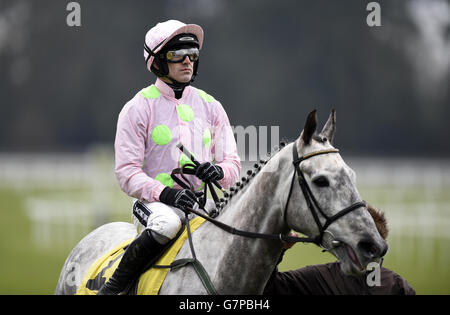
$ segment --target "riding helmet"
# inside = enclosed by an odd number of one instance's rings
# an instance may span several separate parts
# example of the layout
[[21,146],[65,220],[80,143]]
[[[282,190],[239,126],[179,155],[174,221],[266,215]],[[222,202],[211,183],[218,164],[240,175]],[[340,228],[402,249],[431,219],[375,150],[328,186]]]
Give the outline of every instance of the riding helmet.
[[[196,47],[200,50],[203,44],[204,34],[203,30],[200,26],[193,24],[186,24],[176,20],[167,20],[169,21],[159,23],[147,32],[145,37],[144,52],[144,57],[146,61],[147,69],[159,77],[163,77],[167,76],[169,72],[167,62],[164,57],[164,53],[169,48],[188,45],[189,46]],[[192,82],[198,71],[198,59],[194,65],[192,80]],[[157,63],[158,69],[153,65]]]

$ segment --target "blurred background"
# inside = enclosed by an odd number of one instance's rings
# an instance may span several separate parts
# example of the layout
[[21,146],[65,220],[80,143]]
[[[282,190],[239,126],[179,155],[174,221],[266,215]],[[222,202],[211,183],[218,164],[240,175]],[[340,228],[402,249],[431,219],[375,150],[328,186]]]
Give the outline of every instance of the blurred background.
[[[81,26],[67,26],[67,0],[0,0],[0,294],[52,294],[66,257],[81,238],[98,226],[111,221],[130,221],[131,199],[120,191],[114,175],[114,140],[117,117],[124,104],[143,88],[152,84],[156,78],[145,69],[142,47],[145,33],[158,22],[173,19],[202,25],[206,33],[199,74],[194,85],[208,92],[224,105],[233,126],[279,126],[280,139],[293,140],[301,133],[308,112],[317,108],[321,126],[325,122],[332,107],[337,110],[337,132],[335,143],[345,160],[357,173],[359,190],[364,199],[385,212],[391,231],[388,241],[391,246],[383,264],[406,278],[419,294],[450,294],[450,144],[450,2],[445,0],[377,1],[381,9],[381,26],[368,27],[368,1],[228,0],[77,1],[81,8]],[[289,251],[280,266],[281,271],[335,260],[315,246],[298,244]],[[250,164],[244,152],[240,152],[245,168]]]

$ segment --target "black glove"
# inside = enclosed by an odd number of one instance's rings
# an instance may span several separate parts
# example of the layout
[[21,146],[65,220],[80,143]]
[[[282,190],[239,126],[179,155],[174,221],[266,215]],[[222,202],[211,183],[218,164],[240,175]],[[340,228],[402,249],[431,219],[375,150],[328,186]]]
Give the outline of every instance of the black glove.
[[160,201],[168,205],[183,209],[184,207],[188,207],[193,208],[194,204],[198,202],[197,197],[200,197],[203,193],[201,192],[195,193],[188,189],[175,189],[167,187],[160,193],[159,199]]
[[206,163],[201,164],[196,168],[196,172],[195,175],[200,179],[205,182],[210,182],[216,180],[220,180],[224,178],[224,173],[221,167],[213,164],[209,162],[204,162]]

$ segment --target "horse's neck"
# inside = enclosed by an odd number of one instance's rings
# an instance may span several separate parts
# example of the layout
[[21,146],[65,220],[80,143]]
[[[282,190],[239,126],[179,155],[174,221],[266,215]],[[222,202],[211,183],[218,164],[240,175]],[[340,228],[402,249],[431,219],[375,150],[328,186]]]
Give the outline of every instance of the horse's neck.
[[269,167],[277,161],[270,161],[274,163],[262,169],[243,191],[233,197],[228,207],[220,218],[222,221],[232,224],[238,228],[247,229],[252,228],[253,231],[257,231],[261,233],[278,233],[282,225],[282,206],[279,192],[281,179],[284,175],[279,171],[267,172],[263,170]]
[[[243,191],[233,197],[227,208],[220,217],[221,221],[242,230],[271,234],[288,233],[282,213],[284,204],[280,198],[286,194],[280,184],[284,182],[286,167],[280,165],[271,172],[265,171],[276,163],[282,163],[277,159],[273,158],[256,176]],[[229,235],[225,240],[222,253],[216,275],[228,292],[253,293],[260,293],[275,267],[281,252],[281,243],[277,241],[250,238]]]

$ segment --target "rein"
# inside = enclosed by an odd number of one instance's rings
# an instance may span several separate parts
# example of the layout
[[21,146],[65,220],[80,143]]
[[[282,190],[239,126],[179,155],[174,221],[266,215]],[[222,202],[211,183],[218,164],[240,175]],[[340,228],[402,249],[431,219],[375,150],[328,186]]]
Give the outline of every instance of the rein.
[[[284,216],[286,219],[286,213],[292,193],[296,175],[298,173],[298,182],[301,188],[309,208],[319,229],[319,235],[312,237],[296,237],[288,235],[278,234],[269,234],[245,231],[237,229],[222,222],[215,219],[218,214],[217,212],[212,215],[208,215],[204,207],[206,202],[207,190],[209,189],[217,207],[220,203],[212,183],[205,183],[204,190],[204,194],[199,207],[204,213],[189,207],[185,207],[185,211],[189,212],[201,217],[230,234],[251,238],[256,238],[273,240],[277,240],[288,243],[313,243],[321,247],[323,236],[329,226],[339,218],[361,207],[365,207],[366,203],[363,201],[357,202],[342,210],[330,217],[326,215],[319,205],[310,188],[306,181],[303,173],[299,168],[300,163],[312,157],[325,154],[336,153],[340,151],[336,149],[331,149],[318,151],[307,154],[301,157],[298,157],[296,141],[293,145],[293,159],[294,171],[290,188],[284,211]],[[200,164],[193,159],[193,164],[188,163],[182,167],[173,170],[171,176],[180,186],[195,192],[193,185],[183,174],[195,174],[195,167]],[[316,209],[326,220],[325,225],[321,223]],[[192,159],[192,155],[184,148],[180,149]],[[185,182],[176,177],[179,173]],[[217,187],[223,190],[221,186]]]
[[[296,237],[288,235],[278,234],[268,234],[255,232],[251,232],[237,229],[220,221],[215,219],[214,215],[218,216],[218,212],[216,212],[212,215],[208,214],[208,211],[204,208],[206,201],[207,192],[209,187],[209,189],[216,205],[220,204],[220,202],[213,186],[209,183],[205,183],[202,200],[199,203],[199,207],[203,212],[194,209],[190,207],[184,207],[185,212],[192,213],[202,218],[223,230],[231,234],[251,238],[258,238],[263,239],[276,240],[287,243],[295,243],[299,242],[308,243],[316,243],[316,237],[312,238],[306,237]],[[195,192],[193,185],[183,174],[196,174],[192,167],[196,165],[187,163],[182,167],[173,170],[171,176],[180,186],[186,189],[190,189]],[[183,178],[184,182],[174,175],[178,174]]]
[[[206,182],[204,187],[203,196],[198,203],[200,208],[203,212],[194,209],[190,207],[185,207],[182,209],[185,213],[189,244],[193,258],[191,259],[181,259],[173,263],[169,266],[159,266],[162,268],[168,268],[175,269],[188,264],[192,264],[197,273],[209,294],[217,294],[213,284],[200,262],[197,260],[194,249],[188,219],[189,212],[202,218],[223,230],[231,234],[256,239],[261,239],[276,240],[287,243],[313,243],[327,250],[322,243],[325,232],[331,233],[326,230],[330,225],[341,217],[361,207],[367,206],[364,201],[357,202],[331,216],[326,215],[319,205],[310,188],[300,167],[300,163],[312,157],[325,154],[336,153],[340,151],[336,149],[323,150],[314,152],[298,157],[296,141],[294,142],[293,149],[293,162],[294,170],[289,192],[284,211],[284,217],[286,221],[287,210],[295,182],[296,174],[298,174],[298,181],[308,206],[315,221],[319,229],[319,235],[312,237],[296,237],[288,235],[278,234],[269,234],[245,231],[233,227],[215,219],[218,214],[218,211],[210,213],[204,208],[206,203],[208,188],[209,188],[217,208],[220,204],[219,199],[211,182]],[[171,174],[172,179],[185,189],[189,189],[195,193],[195,190],[192,184],[185,176],[185,174],[194,175],[196,168],[199,164],[187,150],[181,144],[177,147],[191,159],[192,163],[188,163],[179,168],[173,170]],[[318,212],[326,219],[325,224],[321,223]],[[224,192],[224,190],[215,180],[213,184]],[[333,240],[332,244],[337,247],[341,242]],[[183,178],[181,179],[175,175],[179,175]]]

